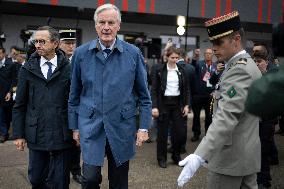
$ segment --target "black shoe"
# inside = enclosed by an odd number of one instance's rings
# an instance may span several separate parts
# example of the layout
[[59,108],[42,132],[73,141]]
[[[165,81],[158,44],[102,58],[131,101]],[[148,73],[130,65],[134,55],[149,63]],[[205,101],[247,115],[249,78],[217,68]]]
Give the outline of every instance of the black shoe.
[[184,154],[187,153],[186,148],[185,150],[185,146],[182,146],[180,152],[180,154]]
[[269,182],[265,183],[258,184],[258,189],[267,189],[271,187],[271,183]]
[[4,143],[6,141],[6,137],[1,135],[0,138],[0,143]]
[[82,183],[83,178],[81,174],[77,174],[73,175],[73,180],[79,184],[83,184]]
[[177,156],[172,156],[172,159],[175,165],[178,165],[181,160],[181,158],[178,154]]
[[199,139],[199,135],[194,135],[191,139],[192,142],[198,141]]
[[163,168],[167,168],[167,164],[166,161],[162,160],[159,160],[158,163],[159,167]]
[[279,159],[271,159],[270,161],[270,165],[279,165]]
[[274,133],[277,134],[284,135],[284,130],[283,132],[280,128],[279,130]]

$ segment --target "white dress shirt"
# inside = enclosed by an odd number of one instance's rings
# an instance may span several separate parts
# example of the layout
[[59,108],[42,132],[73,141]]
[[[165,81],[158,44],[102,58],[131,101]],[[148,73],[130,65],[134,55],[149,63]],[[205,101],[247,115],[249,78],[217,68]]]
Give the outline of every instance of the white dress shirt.
[[57,66],[57,55],[55,55],[54,58],[53,58],[50,60],[45,59],[43,56],[41,56],[40,63],[41,70],[43,75],[44,75],[45,78],[47,78],[48,68],[49,70],[48,64],[47,66],[46,62],[51,62],[52,66],[52,73],[53,73]]
[[4,57],[0,62],[0,68],[4,67],[5,66],[5,62],[6,58]]
[[169,68],[167,63],[167,70],[168,72],[167,77],[167,81],[166,88],[164,96],[178,96],[180,95],[179,84],[179,80],[178,75],[179,71],[177,66],[176,65],[174,69]]

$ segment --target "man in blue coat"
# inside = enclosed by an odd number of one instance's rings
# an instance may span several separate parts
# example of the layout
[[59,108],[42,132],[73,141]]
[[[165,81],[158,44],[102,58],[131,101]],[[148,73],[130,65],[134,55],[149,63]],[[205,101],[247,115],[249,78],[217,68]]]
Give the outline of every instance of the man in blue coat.
[[[102,180],[101,167],[103,166],[105,153],[108,159],[108,170],[109,188],[116,189],[128,189],[128,180],[129,160],[135,155],[135,136],[137,136],[136,145],[141,146],[143,142],[148,139],[148,129],[151,119],[151,101],[148,89],[145,65],[141,52],[138,48],[123,41],[119,40],[116,36],[120,28],[121,18],[121,14],[117,7],[111,4],[106,4],[97,8],[94,16],[95,26],[98,38],[81,46],[76,49],[72,59],[72,69],[73,69],[69,102],[69,128],[73,130],[73,137],[81,146],[83,161],[83,177],[82,188],[87,189],[92,189],[99,188]],[[137,133],[136,122],[137,104],[140,115],[140,126]]]

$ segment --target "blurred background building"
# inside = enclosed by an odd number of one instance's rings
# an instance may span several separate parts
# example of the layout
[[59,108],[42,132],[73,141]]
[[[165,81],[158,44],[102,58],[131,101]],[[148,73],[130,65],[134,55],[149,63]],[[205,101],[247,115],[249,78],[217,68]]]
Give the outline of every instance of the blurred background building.
[[[38,26],[47,25],[60,29],[77,29],[77,41],[78,45],[88,41],[96,37],[93,16],[95,9],[100,5],[106,3],[114,3],[122,12],[122,25],[118,37],[135,44],[135,39],[140,38],[138,45],[142,45],[142,50],[146,57],[154,59],[160,57],[161,51],[169,39],[175,44],[187,50],[198,48],[204,49],[211,46],[203,23],[209,18],[222,15],[234,10],[238,10],[245,29],[247,33],[248,40],[265,42],[271,44],[272,23],[283,21],[284,0],[183,0],[80,0],[2,0],[0,6],[1,11],[0,20],[0,39],[4,47],[8,49],[13,45],[24,46],[31,34]],[[184,25],[185,31],[179,34],[177,32],[177,18],[179,15],[184,16],[186,22]]]

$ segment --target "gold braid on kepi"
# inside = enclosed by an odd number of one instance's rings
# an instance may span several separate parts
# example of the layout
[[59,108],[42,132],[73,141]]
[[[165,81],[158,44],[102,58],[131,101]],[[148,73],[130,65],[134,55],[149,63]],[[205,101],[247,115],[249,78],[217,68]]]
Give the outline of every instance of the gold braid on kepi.
[[232,12],[227,14],[219,17],[214,18],[206,22],[205,21],[205,26],[207,29],[209,40],[215,40],[228,35],[232,33],[241,29],[241,24],[238,11],[234,11]]

